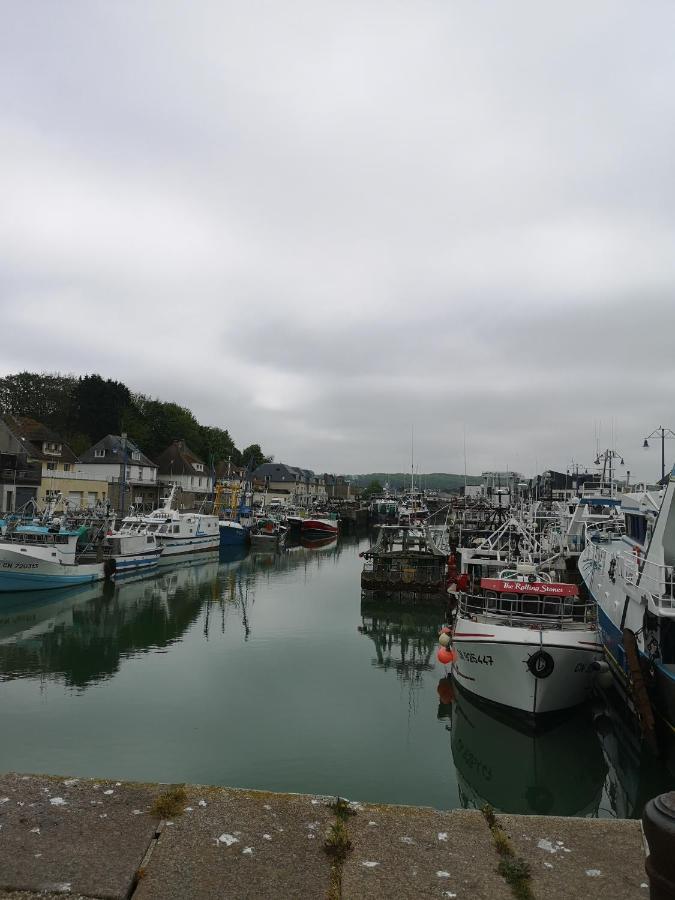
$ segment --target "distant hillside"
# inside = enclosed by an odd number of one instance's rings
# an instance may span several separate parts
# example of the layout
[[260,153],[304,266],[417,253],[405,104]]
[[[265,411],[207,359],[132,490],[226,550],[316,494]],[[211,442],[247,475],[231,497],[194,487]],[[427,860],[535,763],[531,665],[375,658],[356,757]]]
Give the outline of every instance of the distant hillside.
[[[464,475],[443,473],[415,474],[415,486],[430,490],[457,492],[465,483]],[[410,473],[370,473],[348,476],[358,487],[366,487],[373,481],[377,481],[384,486],[387,482],[391,490],[397,490],[410,487]],[[467,476],[466,483],[470,485],[480,484],[483,480],[477,476]]]

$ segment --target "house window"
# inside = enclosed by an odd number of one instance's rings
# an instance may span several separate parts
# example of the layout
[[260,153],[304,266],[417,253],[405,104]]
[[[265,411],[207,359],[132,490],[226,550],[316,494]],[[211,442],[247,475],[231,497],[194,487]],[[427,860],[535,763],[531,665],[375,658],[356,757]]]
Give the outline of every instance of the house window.
[[52,462],[47,462],[46,467],[48,471],[52,471],[56,470],[57,466],[56,463]]
[[195,463],[194,466],[195,470],[199,472],[202,472],[204,467],[203,468],[203,464],[199,463]]
[[132,451],[132,460],[140,460],[140,452],[141,451],[136,450]]
[[65,463],[63,465],[63,471],[66,472],[70,471],[72,465]]
[[94,457],[97,458],[101,458],[105,457],[105,449],[96,449],[94,452]]

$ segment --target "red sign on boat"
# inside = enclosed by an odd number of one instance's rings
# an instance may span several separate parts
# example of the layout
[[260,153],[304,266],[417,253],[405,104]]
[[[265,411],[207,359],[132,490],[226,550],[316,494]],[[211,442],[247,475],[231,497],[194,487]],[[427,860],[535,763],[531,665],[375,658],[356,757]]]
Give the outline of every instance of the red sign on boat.
[[554,583],[504,580],[500,579],[481,578],[481,587],[486,590],[523,594],[531,594],[543,596],[578,596],[579,592],[576,585],[564,583]]

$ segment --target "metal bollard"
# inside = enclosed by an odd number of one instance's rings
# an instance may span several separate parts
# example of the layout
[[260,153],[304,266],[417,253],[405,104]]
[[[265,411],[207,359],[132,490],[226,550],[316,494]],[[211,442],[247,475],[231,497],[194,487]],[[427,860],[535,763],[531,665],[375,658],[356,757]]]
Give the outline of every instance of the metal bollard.
[[645,807],[642,819],[645,836],[649,847],[649,855],[646,860],[645,867],[650,883],[650,900],[672,900],[675,896],[675,791],[659,795],[648,802]]

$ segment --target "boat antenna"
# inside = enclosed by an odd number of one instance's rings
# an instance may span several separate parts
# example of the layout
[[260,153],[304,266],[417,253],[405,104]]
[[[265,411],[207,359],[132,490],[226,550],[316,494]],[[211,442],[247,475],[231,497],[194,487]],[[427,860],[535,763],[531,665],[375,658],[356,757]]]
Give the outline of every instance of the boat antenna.
[[466,425],[464,422],[463,431],[463,445],[464,467],[464,495],[466,500],[467,490],[467,464],[466,441]]

